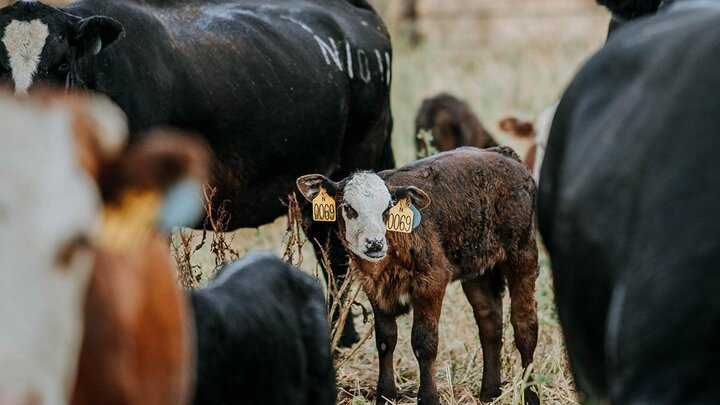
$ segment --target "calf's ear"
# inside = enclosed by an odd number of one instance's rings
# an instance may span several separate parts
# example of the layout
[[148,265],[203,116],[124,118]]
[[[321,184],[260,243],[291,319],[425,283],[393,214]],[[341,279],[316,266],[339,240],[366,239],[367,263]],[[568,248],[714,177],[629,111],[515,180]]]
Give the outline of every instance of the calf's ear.
[[523,138],[527,138],[532,137],[535,133],[535,131],[533,123],[528,121],[524,121],[516,117],[508,117],[501,119],[498,123],[499,128],[503,131],[511,134],[517,137]]
[[77,50],[77,56],[82,57],[90,55],[97,55],[121,37],[124,32],[123,26],[117,21],[111,18],[102,16],[94,16],[81,19],[74,26],[75,35],[72,40],[72,44]]
[[124,204],[128,196],[139,195],[155,195],[158,204],[153,215],[149,216],[153,223],[147,224],[168,233],[176,226],[193,226],[204,211],[203,185],[206,181],[210,154],[207,145],[198,139],[187,135],[162,131],[156,131],[145,135],[139,142],[130,147],[124,155],[114,161],[107,163],[102,169],[99,183],[106,206],[116,206]]
[[310,174],[298,178],[296,182],[297,187],[303,196],[310,202],[320,193],[321,188],[324,188],[331,197],[335,197],[338,190],[338,184],[334,182],[325,176],[320,174]]
[[422,190],[414,186],[405,186],[399,187],[389,190],[394,201],[403,199],[404,198],[408,198],[410,201],[416,208],[421,210],[427,207],[431,202],[430,197]]

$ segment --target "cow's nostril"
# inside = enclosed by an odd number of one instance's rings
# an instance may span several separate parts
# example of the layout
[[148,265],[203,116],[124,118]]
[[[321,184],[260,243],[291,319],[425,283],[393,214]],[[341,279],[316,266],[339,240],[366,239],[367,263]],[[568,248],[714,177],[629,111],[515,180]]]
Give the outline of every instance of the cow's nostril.
[[384,242],[382,239],[366,238],[365,241],[366,247],[369,252],[378,252],[382,250],[384,246]]

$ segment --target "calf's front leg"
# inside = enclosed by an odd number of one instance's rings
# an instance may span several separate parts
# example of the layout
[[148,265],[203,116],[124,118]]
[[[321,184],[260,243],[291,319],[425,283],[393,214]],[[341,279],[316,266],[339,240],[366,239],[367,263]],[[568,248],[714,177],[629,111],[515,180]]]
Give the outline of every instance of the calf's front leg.
[[384,312],[373,305],[375,320],[376,347],[378,352],[379,362],[379,374],[376,395],[376,404],[381,405],[386,404],[386,400],[394,400],[398,395],[397,389],[394,380],[394,376],[393,355],[397,339],[397,325],[395,316]]
[[443,289],[435,294],[429,294],[418,297],[413,297],[413,312],[412,345],[420,370],[420,386],[418,392],[418,404],[425,405],[439,405],[439,397],[434,377],[438,343],[438,326],[445,290]]

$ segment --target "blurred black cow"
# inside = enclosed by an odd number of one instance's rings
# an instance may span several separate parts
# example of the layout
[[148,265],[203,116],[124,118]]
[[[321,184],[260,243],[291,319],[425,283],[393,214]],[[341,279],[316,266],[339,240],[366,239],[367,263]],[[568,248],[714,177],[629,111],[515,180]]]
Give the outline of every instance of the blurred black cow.
[[325,304],[321,288],[317,281],[271,255],[254,253],[248,255],[241,261],[229,264],[222,268],[216,279],[205,288],[191,292],[192,307],[194,311],[198,345],[197,356],[196,395],[195,404],[262,404],[331,405],[335,404],[336,392]]
[[629,25],[618,31],[578,74],[563,97],[555,117],[542,170],[539,198],[540,229],[552,259],[558,309],[578,389],[592,400],[608,399],[617,404],[664,404],[717,403],[720,396],[720,352],[717,347],[720,337],[720,135],[720,70],[716,64],[720,54],[720,1],[680,0],[650,18]]
[[[33,1],[18,2],[0,10],[0,82],[12,84],[18,94],[49,83],[95,90],[109,95],[128,115],[132,134],[153,126],[173,126],[205,135],[216,157],[209,184],[217,188],[213,201],[215,208],[227,200],[228,230],[263,225],[286,213],[282,200],[295,190],[295,179],[304,173],[322,173],[338,180],[359,169],[380,171],[394,167],[390,136],[392,126],[389,96],[392,54],[389,36],[384,24],[366,0],[241,0],[80,0],[59,9]],[[330,258],[338,277],[346,272],[347,255],[331,226],[314,222],[307,231],[310,241],[331,241]],[[347,345],[358,339],[350,322],[348,331],[340,344]]]
[[612,16],[608,32],[608,36],[612,34],[615,30],[628,21],[651,15],[657,12],[659,8],[667,6],[675,0],[596,0],[597,3],[606,7],[611,11]]

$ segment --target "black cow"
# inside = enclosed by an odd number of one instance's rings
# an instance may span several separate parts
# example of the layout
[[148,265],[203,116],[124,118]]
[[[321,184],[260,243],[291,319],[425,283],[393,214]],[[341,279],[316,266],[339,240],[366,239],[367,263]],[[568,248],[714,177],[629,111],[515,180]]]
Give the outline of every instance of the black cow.
[[[108,94],[127,113],[133,133],[153,126],[168,125],[204,134],[216,157],[209,184],[217,188],[214,207],[228,200],[229,230],[266,224],[286,212],[281,201],[295,189],[295,179],[305,173],[319,172],[338,180],[358,169],[382,170],[395,167],[390,138],[391,122],[389,95],[392,54],[388,32],[377,14],[365,0],[81,0],[59,9],[28,0],[0,9],[0,80],[12,83],[19,94],[47,82],[90,89]],[[331,259],[339,276],[345,273],[347,259],[343,248],[328,225],[314,224],[307,230],[310,241],[331,241]],[[351,329],[341,343],[347,345],[358,338]]]
[[216,279],[205,288],[191,293],[197,336],[197,383],[195,404],[262,404],[331,405],[335,403],[336,394],[325,303],[321,287],[314,279],[271,255],[254,253],[246,256],[243,260],[229,264],[222,268]]
[[720,353],[717,348],[720,337],[720,198],[720,138],[717,132],[720,127],[720,70],[716,67],[720,56],[720,2],[703,0],[677,0],[673,5],[650,18],[629,25],[618,31],[578,74],[563,97],[555,117],[542,170],[539,198],[539,226],[552,259],[558,310],[578,388],[592,400],[606,399],[619,404],[666,404],[717,403],[720,396]]
[[597,3],[606,7],[611,11],[612,16],[608,31],[609,37],[614,31],[625,23],[629,21],[643,17],[652,15],[658,11],[658,9],[669,5],[674,0],[596,0]]

